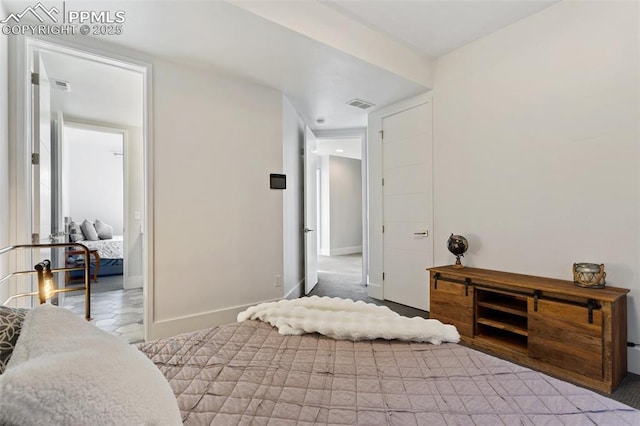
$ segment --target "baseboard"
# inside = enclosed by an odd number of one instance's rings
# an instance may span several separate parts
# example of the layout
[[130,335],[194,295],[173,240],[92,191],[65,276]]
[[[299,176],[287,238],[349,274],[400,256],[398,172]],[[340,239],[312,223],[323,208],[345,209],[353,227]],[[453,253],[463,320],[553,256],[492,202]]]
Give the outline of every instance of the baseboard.
[[369,283],[368,282],[367,287],[368,296],[379,300],[383,300],[383,287],[379,284]]
[[345,255],[351,254],[362,253],[362,246],[353,246],[353,247],[331,248],[330,251],[330,256]]
[[632,373],[640,375],[640,347],[636,346],[637,347],[632,347],[628,348],[627,354],[628,354],[627,370]]
[[124,285],[124,289],[128,289],[141,288],[143,287],[144,278],[141,274],[140,276],[136,276],[126,277]]
[[305,280],[304,278],[286,294],[284,295],[285,299],[295,299],[303,296],[304,294],[304,288]]
[[319,255],[326,256],[330,256],[331,254],[330,250],[325,248],[321,248],[319,251]]
[[155,322],[148,327],[147,332],[146,341],[161,338],[174,336],[183,333],[236,322],[238,313],[243,311],[250,307],[260,303],[277,301],[281,299],[270,299],[272,300],[259,301],[249,304],[225,308],[207,312],[159,321]]

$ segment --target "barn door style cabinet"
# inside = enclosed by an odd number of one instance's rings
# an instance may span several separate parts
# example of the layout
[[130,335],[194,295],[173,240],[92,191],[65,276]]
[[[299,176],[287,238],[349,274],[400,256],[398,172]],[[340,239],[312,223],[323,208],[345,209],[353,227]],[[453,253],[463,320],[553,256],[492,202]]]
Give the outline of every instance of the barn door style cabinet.
[[610,287],[600,289],[579,287],[568,281],[466,267],[458,269],[451,266],[430,268],[430,317],[456,326],[461,336],[462,343],[520,364],[601,392],[612,393],[627,373],[627,289]]

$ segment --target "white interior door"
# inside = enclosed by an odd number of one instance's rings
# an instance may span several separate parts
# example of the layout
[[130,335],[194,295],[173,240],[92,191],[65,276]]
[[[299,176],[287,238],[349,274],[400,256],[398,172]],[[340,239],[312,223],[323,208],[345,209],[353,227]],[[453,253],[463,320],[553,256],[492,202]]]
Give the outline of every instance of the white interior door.
[[[64,231],[60,185],[61,181],[61,151],[60,147],[62,116],[54,118],[51,108],[51,90],[50,83],[46,68],[38,51],[33,52],[32,75],[32,204],[32,242],[42,244],[64,242]],[[42,249],[34,254],[33,264],[46,259],[50,260],[52,267],[57,268],[64,266],[64,249]],[[58,283],[62,282],[62,273],[58,273],[56,279]]]
[[[50,222],[50,230],[49,241],[55,243],[61,243],[66,241],[65,227],[62,209],[62,145],[64,126],[62,113],[59,112],[50,116],[50,127],[51,131],[50,144],[50,180],[51,184],[49,188],[50,198],[50,210],[49,214]],[[53,268],[61,268],[65,266],[65,248],[51,249],[50,258]],[[65,285],[65,274],[61,272],[56,274],[55,280],[60,288]],[[63,305],[65,295],[62,293],[57,296],[59,306]],[[42,215],[46,214],[43,210]]]
[[429,289],[426,268],[433,266],[433,247],[431,239],[432,207],[432,148],[431,103],[425,103],[382,119],[383,189],[383,267],[384,299],[424,310],[429,310]]
[[51,238],[52,242],[61,243],[66,241],[66,232],[64,220],[63,209],[62,173],[63,171],[62,146],[64,139],[64,118],[62,112],[57,112],[51,120],[52,131],[51,146]]
[[51,150],[51,117],[50,84],[45,67],[40,58],[39,52],[35,51],[33,59],[32,76],[33,99],[32,124],[32,133],[33,137],[32,144],[33,151],[32,160],[32,180],[33,188],[32,211],[32,243],[49,243],[51,232],[51,187],[52,183]]
[[304,224],[305,246],[305,294],[309,294],[318,282],[318,235],[317,198],[317,141],[315,136],[307,126],[305,133],[304,168],[305,175],[304,184]]

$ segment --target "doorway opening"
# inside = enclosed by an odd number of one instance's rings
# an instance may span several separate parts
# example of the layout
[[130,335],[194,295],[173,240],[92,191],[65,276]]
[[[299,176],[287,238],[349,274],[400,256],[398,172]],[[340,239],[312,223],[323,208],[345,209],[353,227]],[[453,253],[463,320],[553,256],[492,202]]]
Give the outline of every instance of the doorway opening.
[[[124,289],[125,276],[124,239],[124,149],[125,133],[67,122],[64,127],[64,139],[62,143],[62,210],[65,227],[65,233],[72,242],[80,242],[96,252],[91,261],[91,280],[96,284],[91,287],[93,292]],[[65,275],[65,287],[72,286],[83,278],[79,270],[77,274],[69,273]],[[76,265],[83,262],[82,256],[68,255],[65,263]],[[92,237],[85,234],[84,229],[93,224],[97,234]]]
[[359,135],[342,136],[334,135],[334,137],[318,136],[317,141],[317,172],[318,182],[317,186],[318,218],[318,285],[313,294],[347,298],[354,300],[367,300],[366,277],[363,259],[364,237],[364,221],[366,217],[366,206],[364,194],[366,174],[363,165],[363,137]]
[[[146,319],[151,315],[145,305],[151,256],[144,231],[147,227],[149,186],[147,157],[149,152],[148,135],[147,97],[149,66],[89,52],[72,47],[25,37],[18,42],[17,55],[24,55],[26,66],[18,74],[18,111],[24,112],[18,119],[14,167],[12,176],[15,198],[13,217],[16,242],[78,242],[88,247],[92,253],[89,260],[71,250],[58,249],[37,253],[38,259],[18,259],[18,263],[32,264],[48,257],[59,266],[78,266],[87,260],[90,264],[91,292],[91,309],[95,325],[131,343],[144,341]],[[84,297],[65,292],[56,301],[59,305],[82,314]],[[73,287],[79,284],[72,272],[56,276],[56,287]],[[38,161],[33,161],[33,153],[38,154]]]
[[[142,244],[134,244],[140,236],[138,229],[126,229],[125,224],[127,216],[141,217],[141,211],[129,211],[129,200],[136,197],[132,195],[139,190],[126,171],[130,169],[129,146],[128,133],[125,129],[66,122],[64,128],[64,139],[62,143],[62,208],[66,234],[70,239],[83,238],[80,242],[92,250],[91,273],[94,318],[97,327],[118,336],[131,343],[143,341],[143,309],[141,265]],[[61,306],[80,314],[83,308],[82,295],[66,296]],[[82,254],[71,252],[66,253],[65,266],[81,266],[84,261]],[[71,272],[64,277],[64,287],[75,287],[83,275]],[[88,235],[74,234],[70,231],[79,227],[81,232],[92,223],[97,233],[92,240]],[[127,242],[127,252],[125,256],[125,238]],[[133,162],[139,162],[140,158],[134,158]],[[132,174],[138,174],[133,166]]]

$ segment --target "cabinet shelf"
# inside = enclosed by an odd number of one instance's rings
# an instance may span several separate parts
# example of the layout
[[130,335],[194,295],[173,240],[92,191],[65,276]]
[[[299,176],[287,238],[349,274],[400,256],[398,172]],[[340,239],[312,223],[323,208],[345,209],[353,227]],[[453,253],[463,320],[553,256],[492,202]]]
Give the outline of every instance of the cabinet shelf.
[[483,307],[519,316],[526,318],[527,317],[526,304],[523,309],[519,308],[520,307],[515,307],[507,302],[501,301],[495,300],[497,301],[478,301],[477,305],[480,307]]
[[497,333],[493,333],[489,334],[477,334],[474,338],[478,343],[490,346],[497,346],[521,353],[527,353],[527,345],[526,338],[517,335],[504,333],[505,334]]
[[517,334],[523,336],[528,336],[528,332],[526,326],[526,318],[522,321],[515,321],[514,319],[510,318],[493,319],[491,318],[481,317],[477,319],[477,323],[509,332]]

